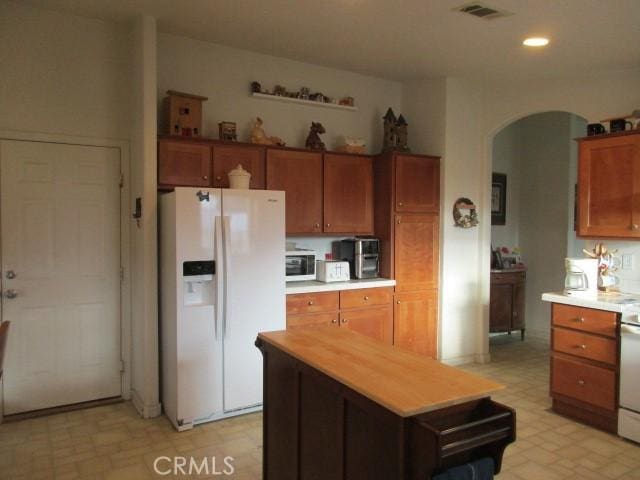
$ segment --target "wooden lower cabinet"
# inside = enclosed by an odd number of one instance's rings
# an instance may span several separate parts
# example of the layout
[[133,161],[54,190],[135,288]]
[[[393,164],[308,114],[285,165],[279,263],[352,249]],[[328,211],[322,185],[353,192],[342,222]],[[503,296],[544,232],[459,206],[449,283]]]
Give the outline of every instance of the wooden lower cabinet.
[[581,421],[590,425],[615,433],[617,429],[617,400],[619,369],[619,356],[618,315],[612,312],[553,303],[552,307],[551,354],[551,368],[550,389],[554,411]]
[[490,332],[494,333],[505,332],[511,333],[511,331],[517,330],[521,330],[521,339],[524,340],[525,328],[525,287],[526,272],[491,272],[490,295]]
[[421,354],[435,358],[437,354],[437,333],[438,291],[434,290],[396,293],[394,305],[394,345]]
[[339,326],[381,341],[388,344],[393,344],[393,325],[394,320],[393,309],[391,304],[393,295],[392,288],[381,287],[377,288],[303,294],[293,294],[287,295],[287,329],[332,325]]

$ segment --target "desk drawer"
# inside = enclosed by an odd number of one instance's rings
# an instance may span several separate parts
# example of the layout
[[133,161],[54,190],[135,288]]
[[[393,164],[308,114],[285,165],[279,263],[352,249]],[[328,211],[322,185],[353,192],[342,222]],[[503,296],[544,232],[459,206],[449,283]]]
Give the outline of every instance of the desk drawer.
[[589,365],[578,360],[574,361],[553,356],[552,361],[552,373],[551,392],[566,396],[599,407],[612,411],[616,410],[616,388],[616,376],[614,370]]
[[339,308],[339,292],[322,292],[286,295],[286,309],[287,315],[327,312],[337,311]]
[[302,327],[323,326],[333,325],[338,326],[339,314],[336,310],[335,312],[321,313],[301,315],[287,315],[287,329],[293,329]]
[[615,339],[610,339],[576,331],[559,328],[553,328],[553,345],[554,351],[562,352],[573,355],[609,364],[615,367],[617,358],[617,344]]
[[393,293],[393,289],[383,287],[379,288],[375,288],[351,290],[340,291],[340,309],[346,309],[358,308],[381,305],[387,305],[392,303]]
[[616,333],[617,313],[606,311],[554,303],[552,306],[552,322],[554,326],[559,326],[616,338]]

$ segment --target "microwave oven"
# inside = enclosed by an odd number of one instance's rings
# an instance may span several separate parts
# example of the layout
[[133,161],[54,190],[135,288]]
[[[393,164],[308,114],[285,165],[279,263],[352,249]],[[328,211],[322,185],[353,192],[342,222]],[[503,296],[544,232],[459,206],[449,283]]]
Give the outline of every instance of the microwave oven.
[[316,252],[312,250],[298,249],[286,250],[286,282],[293,281],[316,280]]

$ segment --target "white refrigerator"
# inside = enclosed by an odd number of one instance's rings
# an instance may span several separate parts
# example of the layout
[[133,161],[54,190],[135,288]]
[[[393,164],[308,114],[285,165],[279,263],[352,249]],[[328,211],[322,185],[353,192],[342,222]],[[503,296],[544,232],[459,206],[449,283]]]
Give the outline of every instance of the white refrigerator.
[[281,191],[177,188],[172,192],[160,196],[160,290],[162,401],[165,413],[178,430],[186,430],[196,424],[261,409],[262,399],[262,356],[254,344],[258,332],[285,329],[285,195]]

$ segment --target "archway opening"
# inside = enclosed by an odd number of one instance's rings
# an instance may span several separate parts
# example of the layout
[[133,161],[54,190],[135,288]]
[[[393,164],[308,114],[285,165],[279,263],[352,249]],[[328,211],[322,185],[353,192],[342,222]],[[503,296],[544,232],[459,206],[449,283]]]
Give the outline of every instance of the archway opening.
[[491,153],[492,173],[492,215],[491,238],[492,254],[489,324],[489,352],[492,359],[498,360],[516,349],[521,353],[523,346],[519,342],[527,342],[533,350],[548,348],[550,328],[548,306],[541,301],[541,293],[561,288],[564,280],[564,257],[579,256],[584,243],[576,237],[574,228],[575,206],[575,187],[577,180],[577,145],[574,139],[586,135],[587,120],[573,113],[560,111],[549,111],[524,116],[508,124],[493,136]]

